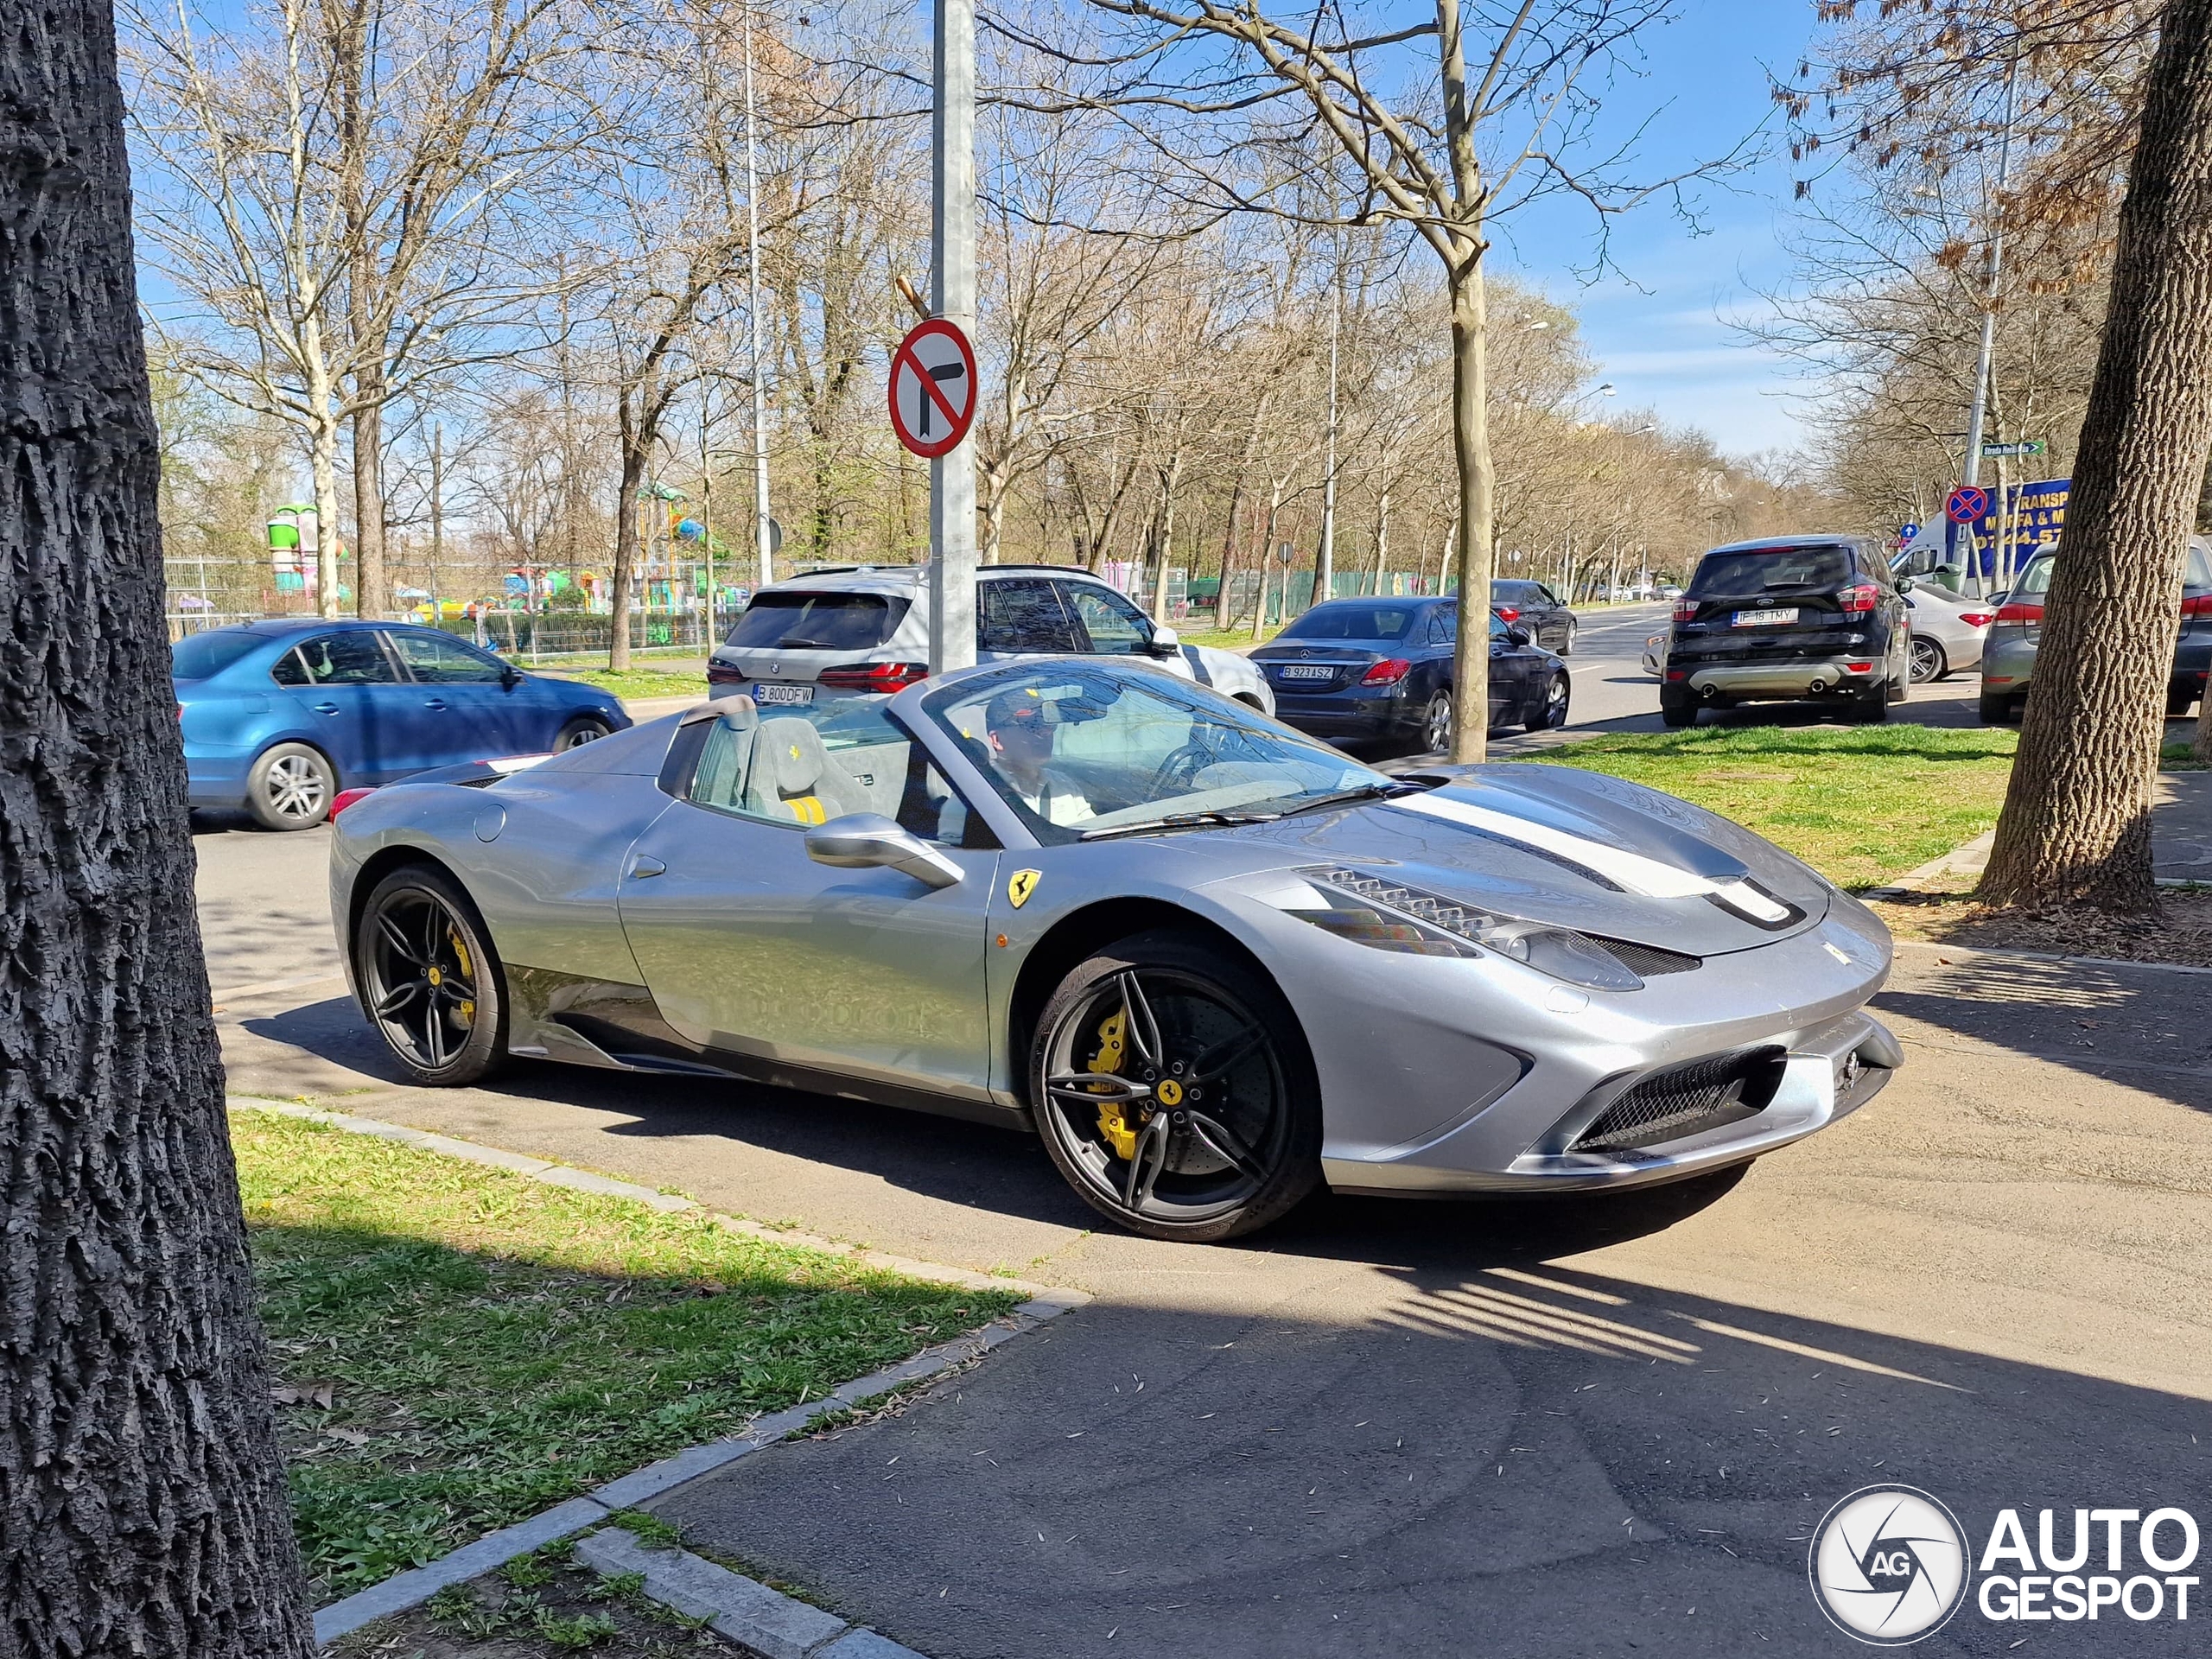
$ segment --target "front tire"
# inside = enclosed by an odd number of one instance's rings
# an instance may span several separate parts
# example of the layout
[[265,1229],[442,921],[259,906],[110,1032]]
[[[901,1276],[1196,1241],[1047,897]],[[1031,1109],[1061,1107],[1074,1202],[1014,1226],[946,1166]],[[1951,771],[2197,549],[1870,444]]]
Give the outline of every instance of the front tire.
[[247,806],[253,817],[264,828],[282,831],[305,830],[324,821],[338,790],[334,767],[320,751],[304,743],[289,742],[274,746],[256,760],[248,776]]
[[508,1018],[502,970],[476,908],[459,884],[440,869],[419,863],[396,871],[378,882],[362,907],[353,944],[361,1006],[396,1058],[416,1083],[428,1086],[463,1086],[491,1077],[506,1064]]
[[554,752],[560,753],[612,735],[612,728],[602,719],[594,715],[573,718],[562,727],[553,743]]
[[1301,1030],[1279,991],[1261,975],[1200,939],[1164,930],[1136,936],[1105,948],[1071,970],[1039,1015],[1030,1053],[1030,1103],[1054,1166],[1087,1203],[1125,1229],[1150,1237],[1212,1243],[1258,1229],[1286,1214],[1320,1183],[1321,1116],[1319,1085]]

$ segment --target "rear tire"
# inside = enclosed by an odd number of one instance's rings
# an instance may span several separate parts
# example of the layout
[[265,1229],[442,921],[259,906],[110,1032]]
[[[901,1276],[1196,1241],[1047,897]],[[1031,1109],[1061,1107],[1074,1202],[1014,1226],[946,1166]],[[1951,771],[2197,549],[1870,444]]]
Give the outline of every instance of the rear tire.
[[1524,724],[1524,729],[1531,733],[1564,728],[1568,717],[1569,688],[1567,677],[1563,671],[1554,671],[1547,681],[1541,700],[1535,703]]
[[2018,715],[2013,697],[2009,694],[1984,692],[1980,695],[1977,706],[1979,721],[1985,725],[1997,725],[2011,723]]
[[468,1085],[493,1075],[507,1065],[508,1013],[501,966],[475,906],[454,880],[435,867],[415,863],[391,873],[378,884],[362,906],[352,945],[361,1007],[395,1058],[417,1084],[439,1087]]
[[2197,699],[2197,694],[2186,686],[2171,686],[2169,690],[2165,705],[2165,715],[2168,719],[2179,719],[2186,717]]
[[1571,656],[1576,642],[1578,626],[1574,620],[1570,619],[1557,654],[1563,658]]
[[1848,716],[1859,723],[1885,723],[1888,721],[1891,699],[1889,686],[1878,685],[1858,694],[1853,700],[1855,706]]
[[1662,690],[1661,700],[1661,715],[1663,725],[1669,728],[1684,728],[1694,727],[1697,721],[1700,708],[1692,698],[1674,696]]
[[1447,690],[1439,690],[1431,698],[1423,716],[1421,739],[1426,753],[1449,753],[1452,728],[1453,709],[1452,694]]
[[1910,642],[1910,680],[1914,684],[1934,683],[1945,677],[1949,671],[1947,657],[1941,645],[1932,639],[1916,637]]
[[290,742],[275,745],[256,760],[248,776],[247,806],[252,816],[264,828],[283,831],[306,830],[323,822],[338,791],[337,774],[329,760],[318,750],[304,743]]
[[1319,1084],[1301,1028],[1273,982],[1200,938],[1159,930],[1109,945],[1071,970],[1039,1014],[1029,1058],[1029,1101],[1054,1166],[1086,1203],[1128,1230],[1160,1239],[1208,1243],[1252,1231],[1285,1215],[1320,1184],[1321,1112]]

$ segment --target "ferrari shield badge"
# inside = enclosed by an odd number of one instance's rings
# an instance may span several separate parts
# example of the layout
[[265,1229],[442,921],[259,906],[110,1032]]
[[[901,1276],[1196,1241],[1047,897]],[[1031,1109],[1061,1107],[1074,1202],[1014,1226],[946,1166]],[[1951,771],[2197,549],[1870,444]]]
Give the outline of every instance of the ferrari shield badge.
[[1013,906],[1018,909],[1023,906],[1034,891],[1041,877],[1041,873],[1034,869],[1021,869],[1014,873],[1009,879],[1007,892],[1009,899]]

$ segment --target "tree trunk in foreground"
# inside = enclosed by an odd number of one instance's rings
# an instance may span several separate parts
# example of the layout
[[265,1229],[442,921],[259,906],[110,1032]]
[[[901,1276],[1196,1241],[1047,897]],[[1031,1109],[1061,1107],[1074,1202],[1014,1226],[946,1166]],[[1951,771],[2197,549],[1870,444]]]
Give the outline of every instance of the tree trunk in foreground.
[[150,1659],[304,1659],[314,1649],[272,1418],[197,925],[180,741],[169,682],[156,500],[158,459],[136,296],[128,178],[111,16],[103,0],[50,0],[0,13],[0,1651],[12,1656],[144,1656]]
[[2056,563],[2023,734],[1980,894],[1995,903],[2085,903],[2120,913],[2154,909],[2150,809],[2176,635],[2183,551],[2212,440],[2212,0],[2169,0],[2146,83],[2142,126],[2120,215],[2111,298],[2075,467],[2062,557]]

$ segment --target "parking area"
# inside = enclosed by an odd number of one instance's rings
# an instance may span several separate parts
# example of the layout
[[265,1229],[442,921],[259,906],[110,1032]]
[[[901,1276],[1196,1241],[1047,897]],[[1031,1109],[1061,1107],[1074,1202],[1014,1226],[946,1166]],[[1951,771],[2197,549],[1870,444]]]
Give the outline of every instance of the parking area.
[[[325,830],[279,836],[210,823],[198,837],[201,907],[232,1090],[322,1103],[684,1191],[718,1208],[919,1257],[1085,1288],[1095,1301],[902,1414],[785,1449],[662,1504],[695,1538],[931,1654],[1286,1654],[1459,1649],[1479,1630],[1516,1654],[1836,1652],[1839,1642],[1804,1591],[1804,1540],[1827,1508],[1857,1485],[1894,1478],[1935,1491],[1963,1515],[2119,1501],[2146,1510],[2202,1487],[2212,1437],[2211,1047],[2202,976],[1905,949],[1878,1008],[1904,1043],[1910,1064],[1875,1103],[1827,1133],[1732,1174],[1648,1193],[1540,1203],[1316,1201],[1271,1231],[1230,1246],[1171,1245],[1101,1230],[1027,1136],[849,1102],[731,1083],[524,1066],[489,1088],[409,1088],[345,995],[322,891]],[[2107,1624],[2033,1634],[2064,1652],[2182,1652],[2187,1625]],[[1961,1618],[1925,1651],[2007,1652],[2012,1627]]]

